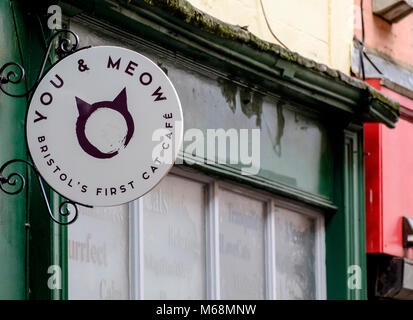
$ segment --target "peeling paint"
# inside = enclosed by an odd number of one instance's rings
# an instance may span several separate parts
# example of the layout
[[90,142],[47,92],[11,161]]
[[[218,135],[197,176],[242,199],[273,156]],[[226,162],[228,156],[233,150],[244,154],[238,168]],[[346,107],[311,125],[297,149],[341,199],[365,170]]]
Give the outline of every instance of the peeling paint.
[[236,97],[238,89],[236,85],[230,81],[220,78],[218,81],[218,85],[220,86],[221,92],[233,113],[235,113],[236,109]]
[[255,91],[253,91],[247,88],[243,87],[244,88],[240,88],[240,99],[241,109],[244,114],[249,118],[255,115],[256,117],[256,125],[261,128],[261,120],[263,101],[263,95]]
[[161,68],[162,71],[167,75],[168,75],[168,70],[161,62],[157,62],[158,67]]
[[274,150],[276,154],[280,157],[281,157],[282,153],[281,139],[284,134],[285,124],[285,119],[283,113],[283,108],[284,104],[283,102],[279,102],[276,107],[277,109],[277,131],[275,139]]

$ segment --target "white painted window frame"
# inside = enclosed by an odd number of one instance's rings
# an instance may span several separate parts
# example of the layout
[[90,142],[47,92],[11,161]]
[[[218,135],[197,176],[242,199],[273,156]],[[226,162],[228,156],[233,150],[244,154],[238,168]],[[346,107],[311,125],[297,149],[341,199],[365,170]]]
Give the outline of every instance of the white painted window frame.
[[[205,184],[205,200],[206,205],[205,212],[206,258],[206,299],[211,300],[220,300],[220,263],[219,240],[219,196],[221,188],[260,201],[264,203],[266,212],[264,242],[265,240],[265,300],[277,300],[276,289],[276,267],[275,210],[278,206],[310,217],[315,220],[316,231],[316,246],[315,250],[316,262],[315,268],[316,272],[316,300],[326,300],[325,238],[324,216],[322,212],[266,192],[248,188],[234,183],[206,176],[191,169],[175,168],[171,169],[171,174]],[[130,299],[135,300],[144,299],[144,254],[143,235],[144,229],[143,198],[133,201],[129,206],[129,237],[130,241],[129,252]]]

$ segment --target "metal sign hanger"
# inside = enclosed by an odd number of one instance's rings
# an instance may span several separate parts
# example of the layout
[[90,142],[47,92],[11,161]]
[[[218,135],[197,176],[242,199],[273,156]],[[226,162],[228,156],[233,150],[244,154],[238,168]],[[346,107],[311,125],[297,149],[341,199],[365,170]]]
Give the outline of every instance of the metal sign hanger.
[[[58,51],[66,57],[71,54],[84,48],[79,49],[79,38],[76,33],[70,30],[60,30],[53,34],[49,41],[48,47],[46,52],[37,78],[35,82],[29,90],[20,94],[15,94],[8,91],[5,87],[6,84],[19,84],[25,79],[25,70],[21,65],[15,62],[9,62],[3,65],[0,69],[0,90],[5,94],[13,98],[29,97],[29,102],[32,94],[41,80],[52,48],[55,44],[55,40],[58,39]],[[69,225],[76,221],[78,217],[78,206],[80,204],[70,200],[65,200],[60,204],[58,214],[61,218],[57,218],[57,215],[53,213],[45,190],[43,180],[40,175],[34,164],[28,161],[21,159],[13,159],[4,163],[0,168],[0,189],[7,194],[12,195],[19,194],[24,188],[26,184],[25,178],[22,174],[15,172],[5,175],[4,172],[6,168],[15,163],[22,163],[30,167],[35,173],[41,189],[42,195],[47,207],[51,219],[56,223],[60,225]],[[4,187],[7,185],[15,189],[11,191]],[[72,42],[71,35],[74,40]],[[73,212],[69,208],[73,208]],[[67,221],[60,221],[68,219]],[[15,70],[16,67],[19,71]]]

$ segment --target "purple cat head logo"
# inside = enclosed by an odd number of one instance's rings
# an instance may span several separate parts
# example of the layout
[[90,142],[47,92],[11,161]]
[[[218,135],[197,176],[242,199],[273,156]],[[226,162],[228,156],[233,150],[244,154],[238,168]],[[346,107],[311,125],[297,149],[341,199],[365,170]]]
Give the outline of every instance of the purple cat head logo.
[[97,110],[101,108],[108,108],[119,112],[124,118],[127,125],[127,133],[123,141],[123,147],[127,146],[133,135],[134,131],[134,124],[133,119],[127,108],[127,101],[126,88],[124,88],[113,101],[103,101],[91,104],[88,103],[77,97],[75,97],[79,115],[76,124],[76,132],[79,144],[85,152],[93,157],[100,159],[108,159],[117,155],[119,150],[107,153],[102,152],[91,143],[86,136],[86,123],[90,116]]

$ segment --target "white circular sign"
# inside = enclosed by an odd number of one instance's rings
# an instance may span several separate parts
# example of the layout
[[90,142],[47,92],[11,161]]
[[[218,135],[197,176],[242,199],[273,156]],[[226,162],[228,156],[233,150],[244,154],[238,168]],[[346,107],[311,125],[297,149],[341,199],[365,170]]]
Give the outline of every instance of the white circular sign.
[[26,120],[26,137],[29,150],[35,165],[41,175],[54,190],[72,201],[91,206],[112,206],[126,203],[142,196],[156,186],[172,167],[182,142],[183,118],[179,98],[171,82],[162,70],[149,59],[133,51],[118,47],[102,46],[80,50],[62,59],[47,72],[40,82],[30,102]]

